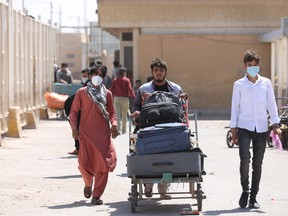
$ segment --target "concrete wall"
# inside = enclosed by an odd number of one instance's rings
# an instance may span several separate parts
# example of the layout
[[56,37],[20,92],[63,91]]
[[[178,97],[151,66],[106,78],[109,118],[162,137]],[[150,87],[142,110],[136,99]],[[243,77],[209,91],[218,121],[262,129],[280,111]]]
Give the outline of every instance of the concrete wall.
[[[27,125],[27,119],[25,113],[35,112],[38,117],[38,111],[42,109],[45,105],[44,93],[51,90],[51,85],[54,81],[53,74],[53,64],[58,60],[57,39],[57,30],[52,27],[35,20],[19,11],[13,9],[6,3],[0,1],[0,51],[1,49],[0,61],[0,134],[8,132],[9,123],[15,122],[19,122],[18,126]],[[17,116],[12,114],[17,112]],[[8,120],[13,118],[13,121]],[[13,110],[11,115],[11,110]]]

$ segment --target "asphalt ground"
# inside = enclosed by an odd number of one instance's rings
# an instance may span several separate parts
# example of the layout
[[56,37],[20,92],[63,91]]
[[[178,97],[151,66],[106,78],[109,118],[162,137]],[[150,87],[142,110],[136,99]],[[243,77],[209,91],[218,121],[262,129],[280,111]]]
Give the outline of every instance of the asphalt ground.
[[[0,215],[15,216],[33,215],[42,216],[59,215],[64,216],[85,215],[126,215],[160,215],[171,216],[180,215],[181,210],[197,210],[197,200],[192,198],[165,200],[140,200],[136,209],[136,213],[131,213],[131,205],[127,199],[131,186],[131,182],[126,173],[126,158],[129,142],[128,133],[117,137],[114,141],[118,156],[118,163],[114,172],[110,174],[108,184],[102,198],[105,203],[101,206],[95,206],[90,203],[90,199],[85,199],[83,195],[84,184],[77,167],[77,156],[68,155],[67,152],[74,150],[74,142],[71,136],[71,131],[67,120],[50,117],[50,119],[37,121],[37,129],[29,130],[23,130],[22,138],[12,138],[4,137],[1,142],[0,153]],[[228,148],[225,141],[229,120],[198,120],[197,124],[198,128],[199,144],[202,150],[207,156],[204,163],[207,175],[203,176],[202,188],[208,198],[203,201],[203,207],[201,215],[225,215],[250,216],[259,215],[280,216],[288,215],[288,151],[281,151],[267,147],[264,160],[262,177],[258,199],[261,209],[241,209],[238,205],[241,189],[239,179],[239,164],[238,147]],[[172,185],[169,191],[175,192],[183,190],[188,186],[180,182]],[[190,121],[190,126],[194,126],[194,121]],[[159,195],[154,195],[155,199]]]

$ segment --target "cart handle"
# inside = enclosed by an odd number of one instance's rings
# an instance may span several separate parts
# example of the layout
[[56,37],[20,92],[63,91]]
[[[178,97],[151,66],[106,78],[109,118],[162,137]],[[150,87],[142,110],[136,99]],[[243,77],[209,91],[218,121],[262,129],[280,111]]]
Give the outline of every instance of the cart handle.
[[152,166],[171,166],[175,164],[172,162],[158,162],[156,163],[152,163]]

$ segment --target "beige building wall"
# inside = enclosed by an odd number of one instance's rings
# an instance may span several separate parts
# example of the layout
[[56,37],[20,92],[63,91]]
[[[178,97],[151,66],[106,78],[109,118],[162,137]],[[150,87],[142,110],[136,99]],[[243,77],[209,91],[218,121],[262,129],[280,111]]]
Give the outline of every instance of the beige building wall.
[[60,33],[59,36],[59,65],[64,62],[68,64],[68,66],[71,71],[73,75],[73,79],[81,80],[81,71],[84,64],[85,66],[85,49],[84,51],[85,43],[85,38],[83,34],[73,33]]
[[[160,57],[168,63],[168,79],[181,85],[189,95],[189,109],[205,113],[225,113],[229,115],[233,82],[243,76],[243,55],[245,51],[252,48],[258,51],[261,57],[261,75],[271,78],[271,43],[260,41],[260,36],[280,28],[282,17],[288,16],[288,0],[256,0],[252,1],[246,0],[241,1],[235,0],[182,0],[178,1],[172,0],[149,0],[145,1],[139,0],[98,0],[98,11],[100,27],[121,39],[122,32],[133,32],[133,80],[140,79],[144,82],[150,73],[149,64],[153,58]],[[121,54],[125,45],[121,42],[120,59],[124,58]]]
[[98,0],[98,11],[99,23],[102,28],[111,28],[110,31],[116,31],[122,28],[129,28],[140,27],[145,31],[152,30],[156,33],[163,29],[168,32],[177,31],[179,35],[184,32],[193,32],[199,34],[199,32],[205,32],[209,34],[213,31],[216,32],[230,32],[230,34],[237,34],[239,31],[249,33],[263,31],[279,27],[279,21],[282,17],[287,16],[288,4],[288,0],[241,0],[186,0],[145,0]]
[[223,109],[223,111],[230,109],[233,82],[243,76],[243,55],[246,50],[253,48],[261,53],[261,75],[270,77],[270,44],[260,44],[257,37],[253,36],[229,36],[225,35],[197,36],[186,35],[178,36],[142,36],[138,37],[138,70],[139,78],[145,82],[147,76],[151,74],[149,66],[152,59],[158,57],[164,59],[168,65],[168,79],[181,85],[184,91],[189,94],[189,105],[190,109],[199,110],[218,110]]

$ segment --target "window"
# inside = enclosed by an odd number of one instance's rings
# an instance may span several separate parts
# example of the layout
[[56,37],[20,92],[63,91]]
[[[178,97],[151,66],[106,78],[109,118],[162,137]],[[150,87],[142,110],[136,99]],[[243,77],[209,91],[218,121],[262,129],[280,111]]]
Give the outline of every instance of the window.
[[67,58],[72,59],[70,58],[75,58],[75,54],[71,53],[69,54],[67,54]]
[[133,36],[132,32],[123,32],[122,35],[122,41],[133,41]]

